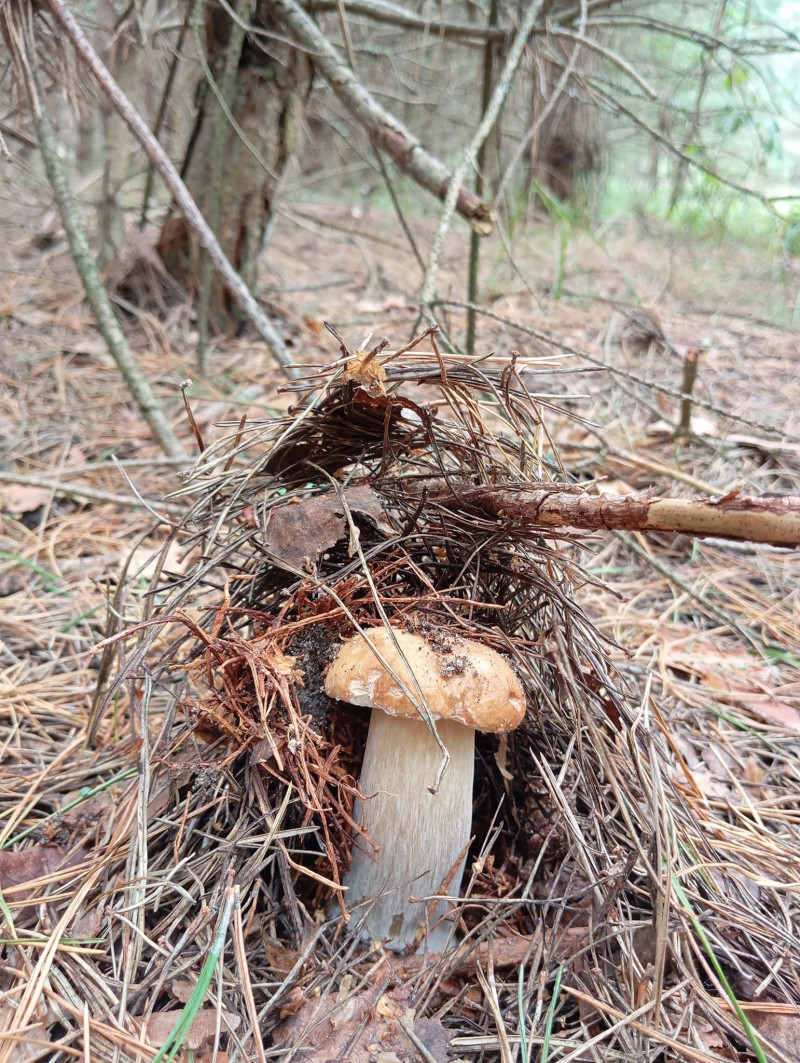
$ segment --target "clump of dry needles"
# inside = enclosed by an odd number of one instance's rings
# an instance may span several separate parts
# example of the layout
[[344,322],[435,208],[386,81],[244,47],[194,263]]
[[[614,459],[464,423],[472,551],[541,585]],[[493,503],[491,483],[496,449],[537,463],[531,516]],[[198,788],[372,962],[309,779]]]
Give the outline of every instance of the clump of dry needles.
[[[569,483],[545,426],[547,399],[535,395],[536,372],[554,367],[512,355],[472,359],[441,353],[431,329],[403,349],[342,350],[341,360],[293,384],[297,403],[286,418],[243,423],[204,451],[175,497],[192,500],[170,539],[188,551],[192,563],[180,576],[158,571],[139,622],[127,625],[121,589],[101,668],[107,691],[92,724],[105,749],[120,734],[120,764],[138,759],[138,774],[116,798],[126,809],[80,894],[80,909],[102,912],[108,946],[99,959],[60,958],[59,979],[82,989],[107,1022],[96,1027],[97,1058],[112,1058],[116,1045],[135,1057],[131,1017],[140,1047],[158,1013],[179,1008],[211,955],[215,980],[199,1013],[214,1008],[231,1060],[280,1057],[371,1059],[369,1044],[389,1047],[388,1018],[397,1017],[390,1049],[401,1059],[443,1058],[442,1052],[500,1060],[551,1058],[622,1060],[768,1058],[742,1001],[800,1002],[797,962],[797,840],[787,834],[784,806],[794,781],[775,778],[769,808],[731,807],[705,800],[646,685],[636,693],[609,664],[608,648],[580,607],[580,587],[589,579],[574,562],[574,538],[481,513],[465,489]],[[511,658],[525,684],[529,708],[526,723],[506,740],[478,738],[473,848],[459,908],[461,945],[445,954],[395,956],[366,948],[330,907],[360,828],[352,814],[367,721],[364,709],[343,715],[324,693],[321,676],[340,642],[355,631],[386,623],[477,638]]]

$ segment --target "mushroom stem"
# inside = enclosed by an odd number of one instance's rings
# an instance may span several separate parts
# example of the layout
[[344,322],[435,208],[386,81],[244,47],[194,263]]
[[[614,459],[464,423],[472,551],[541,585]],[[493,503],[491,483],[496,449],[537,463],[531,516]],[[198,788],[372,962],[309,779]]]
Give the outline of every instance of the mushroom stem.
[[442,918],[449,910],[448,902],[440,902],[432,912],[421,902],[412,903],[408,897],[424,898],[439,891],[461,857],[461,864],[445,886],[449,894],[458,894],[463,870],[465,839],[470,838],[475,730],[456,721],[438,720],[437,729],[451,759],[436,796],[426,788],[434,781],[443,754],[426,724],[418,719],[389,716],[380,709],[373,709],[360,782],[366,800],[356,802],[355,815],[380,850],[374,855],[363,842],[354,849],[352,864],[344,879],[348,908],[365,900],[371,901],[365,927],[376,940],[389,938],[388,947],[400,951],[412,942],[420,924],[433,928],[427,937],[427,948],[435,952],[444,947],[452,925]]

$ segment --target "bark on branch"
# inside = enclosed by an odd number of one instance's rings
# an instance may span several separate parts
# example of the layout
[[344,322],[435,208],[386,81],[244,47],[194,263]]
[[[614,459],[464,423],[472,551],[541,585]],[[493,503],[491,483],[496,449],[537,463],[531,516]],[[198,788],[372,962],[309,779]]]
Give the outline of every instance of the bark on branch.
[[756,497],[742,497],[732,493],[718,498],[680,499],[633,496],[591,495],[579,491],[554,487],[533,487],[516,490],[505,487],[500,489],[466,487],[462,492],[451,488],[429,497],[441,501],[455,500],[494,518],[516,522],[536,529],[571,528],[591,531],[610,530],[679,532],[694,537],[712,536],[737,541],[754,542],[792,548],[800,547],[800,495],[763,494]]
[[338,11],[340,2],[346,13],[367,17],[374,21],[450,39],[474,41],[502,41],[512,33],[513,27],[509,25],[495,28],[466,23],[446,22],[436,18],[428,18],[389,0],[303,0],[303,8],[312,12]]
[[[451,176],[450,171],[441,161],[429,153],[403,124],[380,105],[338,55],[334,48],[307,13],[293,0],[273,0],[273,7],[295,40],[310,53],[316,68],[321,72],[350,113],[407,174],[441,200],[445,199]],[[490,206],[467,188],[460,187],[455,208],[479,235],[487,235],[493,230],[494,216]]]
[[[510,24],[494,27],[483,25],[445,21],[440,17],[428,18],[390,0],[303,0],[302,7],[308,11],[338,12],[342,8],[349,14],[367,17],[374,21],[449,39],[473,41],[503,41],[512,35],[515,27]],[[558,21],[562,27],[573,23],[580,14],[581,8],[578,4],[567,10],[559,12]],[[602,0],[602,2],[588,3],[586,8],[589,13],[620,4],[623,0]],[[548,31],[547,26],[539,25],[532,30],[531,36],[545,35]]]

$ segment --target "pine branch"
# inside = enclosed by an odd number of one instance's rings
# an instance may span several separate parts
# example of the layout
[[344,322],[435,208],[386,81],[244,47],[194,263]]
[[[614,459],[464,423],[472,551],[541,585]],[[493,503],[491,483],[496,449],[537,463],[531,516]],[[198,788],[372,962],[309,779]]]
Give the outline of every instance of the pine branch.
[[699,538],[710,536],[737,541],[754,542],[793,548],[800,546],[800,496],[771,494],[745,498],[733,492],[714,498],[677,499],[636,496],[590,495],[577,488],[571,489],[557,486],[516,488],[466,488],[462,491],[450,488],[430,497],[446,503],[451,498],[494,518],[516,522],[540,530],[548,528],[572,528],[591,531],[612,530],[676,532]]
[[[387,152],[404,172],[444,202],[451,179],[450,171],[439,159],[430,154],[401,122],[383,108],[338,55],[334,48],[307,13],[293,0],[273,0],[273,5],[295,40],[310,53],[314,64],[350,113],[371,135],[379,146]],[[488,235],[493,229],[494,217],[491,207],[463,185],[458,190],[455,208],[480,235]]]

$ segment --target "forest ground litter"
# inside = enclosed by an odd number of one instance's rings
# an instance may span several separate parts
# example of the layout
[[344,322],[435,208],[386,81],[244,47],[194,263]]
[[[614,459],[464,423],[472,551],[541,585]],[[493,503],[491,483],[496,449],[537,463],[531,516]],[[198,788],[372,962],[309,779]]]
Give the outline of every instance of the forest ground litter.
[[[14,924],[6,926],[0,1024],[18,1033],[0,1044],[1,1058],[45,1059],[56,1044],[66,1057],[106,1059],[153,1059],[190,996],[216,943],[222,957],[185,1042],[204,1058],[219,1026],[230,1054],[259,1059],[251,1032],[255,1020],[277,1048],[322,1015],[354,1059],[370,1058],[369,1042],[403,1059],[454,1056],[508,1060],[535,1055],[547,1035],[552,1059],[748,1059],[760,1031],[767,1059],[800,1059],[797,869],[800,865],[800,657],[797,553],[679,536],[595,535],[570,548],[591,579],[574,589],[577,603],[609,643],[609,660],[628,692],[627,748],[610,740],[597,705],[552,714],[547,735],[518,741],[499,770],[496,746],[485,740],[465,925],[485,941],[436,962],[371,954],[316,920],[327,904],[326,884],[308,877],[295,793],[282,802],[254,770],[256,806],[240,803],[242,776],[210,734],[173,748],[169,688],[121,687],[99,724],[95,748],[84,745],[110,602],[127,558],[123,620],[132,626],[146,607],[156,549],[167,541],[143,503],[175,520],[176,464],[161,459],[98,338],[60,235],[44,242],[32,208],[4,212],[2,262],[0,540],[2,748],[0,886]],[[560,365],[587,371],[536,379],[554,407],[543,416],[569,474],[621,493],[652,488],[658,493],[800,491],[798,336],[768,324],[759,307],[785,302],[785,290],[745,258],[675,244],[672,275],[664,265],[665,243],[620,232],[614,251],[625,275],[594,251],[574,256],[565,287],[602,299],[527,293],[514,278],[493,278],[491,311],[479,328],[480,352],[554,358],[560,352],[502,319],[558,337],[593,358],[563,357]],[[331,363],[339,355],[323,317],[355,348],[369,331],[402,344],[413,330],[414,263],[390,214],[323,204],[287,206],[306,228],[278,224],[265,264],[262,293],[301,363]],[[177,384],[190,377],[193,416],[209,442],[241,419],[284,417],[294,399],[263,343],[248,336],[219,345],[206,380],[196,378],[191,320],[179,307],[165,322],[145,313],[128,322],[128,338],[189,451],[195,446]],[[693,437],[677,444],[664,428],[678,415],[681,360],[655,348],[635,352],[621,343],[633,276],[675,350],[702,344]],[[461,299],[458,233],[447,243],[442,288],[453,303]],[[161,564],[176,580],[198,556],[174,541]],[[523,267],[533,276],[547,276],[546,245],[534,242]],[[464,311],[451,305],[444,319],[458,339]],[[147,735],[141,731],[140,699],[154,705]],[[320,780],[329,749],[318,746]],[[561,992],[549,1010],[559,967]],[[327,1059],[317,1043],[306,1059]]]

